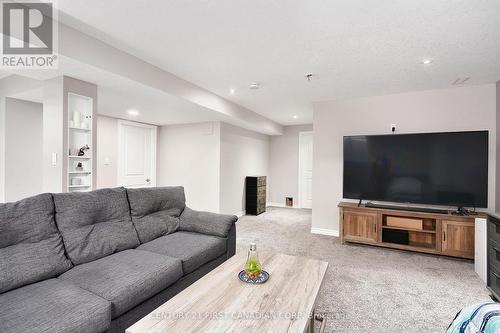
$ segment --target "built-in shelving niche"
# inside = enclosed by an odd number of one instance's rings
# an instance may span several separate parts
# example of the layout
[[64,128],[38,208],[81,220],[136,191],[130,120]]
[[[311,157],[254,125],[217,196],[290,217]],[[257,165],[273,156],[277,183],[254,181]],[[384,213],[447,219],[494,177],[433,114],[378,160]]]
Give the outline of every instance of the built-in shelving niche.
[[[93,134],[93,98],[72,93],[68,93],[68,141],[67,188],[68,192],[85,191],[89,191],[93,189],[93,155],[94,151]],[[80,149],[86,145],[90,148],[85,151],[85,155],[81,156],[78,155]],[[81,163],[81,169],[77,166]]]

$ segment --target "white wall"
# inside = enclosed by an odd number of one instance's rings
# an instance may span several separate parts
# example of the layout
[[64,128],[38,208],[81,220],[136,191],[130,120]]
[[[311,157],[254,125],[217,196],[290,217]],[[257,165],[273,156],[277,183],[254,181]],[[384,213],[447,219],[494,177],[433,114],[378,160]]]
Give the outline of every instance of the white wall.
[[43,105],[39,103],[35,103],[18,99],[6,98],[5,113],[5,202],[16,201],[42,192],[42,170],[41,166],[42,152],[42,148],[41,144],[43,137],[42,131],[43,121]]
[[367,134],[380,134],[389,133],[391,123],[397,124],[398,133],[434,132],[445,131],[490,130],[489,187],[488,210],[495,211],[496,129],[496,86],[492,85],[470,86],[450,89],[426,91],[349,100],[314,103],[314,135],[313,218],[312,227],[338,231],[339,215],[337,205],[342,199],[342,137],[346,135]]
[[284,127],[284,134],[270,137],[269,183],[268,200],[270,204],[285,205],[285,197],[293,197],[294,201],[294,206],[299,206],[298,197],[299,151],[299,132],[312,131],[313,125],[298,125],[296,126],[288,126]]
[[112,188],[117,186],[117,176],[118,168],[117,170],[118,154],[118,119],[102,116],[97,116],[97,147],[97,175],[96,188]]
[[181,185],[185,187],[186,201],[187,205],[194,209],[219,212],[220,164],[220,122],[207,122],[192,124],[163,126],[159,128],[158,163],[158,186],[170,186]]
[[251,131],[225,123],[221,123],[220,128],[220,212],[228,214],[242,214],[245,209],[245,180],[246,176],[268,176],[269,156],[269,136]]
[[5,202],[5,197],[4,193],[5,185],[5,110],[6,98],[10,96],[14,96],[21,93],[42,87],[40,81],[17,75],[11,75],[0,79],[0,202]]
[[[43,138],[42,142],[43,150],[42,164],[43,180],[43,191],[57,193],[62,192],[64,186],[62,181],[65,177],[63,164],[64,156],[64,114],[66,109],[64,105],[64,81],[63,77],[57,77],[44,82],[43,93],[44,97],[43,102]],[[56,165],[52,164],[52,157],[55,153],[57,157]]]

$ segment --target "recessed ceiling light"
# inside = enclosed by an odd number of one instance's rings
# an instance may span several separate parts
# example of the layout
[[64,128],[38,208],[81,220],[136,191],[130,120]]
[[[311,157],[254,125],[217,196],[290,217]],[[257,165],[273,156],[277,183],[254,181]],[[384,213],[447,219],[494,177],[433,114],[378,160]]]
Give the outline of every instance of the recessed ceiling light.
[[259,89],[260,85],[259,83],[255,82],[253,84],[252,82],[249,86],[249,88],[255,90]]
[[296,119],[299,117],[297,115],[293,115],[293,118]]
[[139,111],[135,109],[128,109],[127,111],[128,115],[133,116],[137,116],[139,115]]
[[421,63],[421,64],[425,65],[429,65],[429,64],[433,63],[433,59],[429,58],[425,58],[427,59],[423,59]]
[[232,88],[229,90],[230,94],[233,94],[231,95],[235,94],[235,90],[236,89]]

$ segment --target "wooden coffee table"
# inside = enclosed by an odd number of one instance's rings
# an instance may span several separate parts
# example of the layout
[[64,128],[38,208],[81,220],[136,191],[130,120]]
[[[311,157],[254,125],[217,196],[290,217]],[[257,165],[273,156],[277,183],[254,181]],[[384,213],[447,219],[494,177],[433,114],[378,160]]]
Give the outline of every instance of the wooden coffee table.
[[277,254],[261,258],[262,268],[270,273],[270,279],[263,285],[249,285],[239,280],[237,274],[243,269],[247,255],[240,254],[233,257],[187,288],[126,330],[127,333],[194,332],[312,332],[314,325],[314,310],[317,297],[329,263],[301,257]]

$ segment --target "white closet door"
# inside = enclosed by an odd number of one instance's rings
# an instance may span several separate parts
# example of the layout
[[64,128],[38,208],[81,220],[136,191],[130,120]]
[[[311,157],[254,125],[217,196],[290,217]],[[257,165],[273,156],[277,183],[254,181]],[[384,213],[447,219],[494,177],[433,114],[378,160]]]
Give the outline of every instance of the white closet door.
[[156,186],[156,156],[157,128],[154,126],[125,121],[119,121],[118,128],[118,185],[128,187],[145,187]]
[[313,132],[300,132],[299,135],[299,202],[301,208],[312,208],[312,193],[313,161]]

